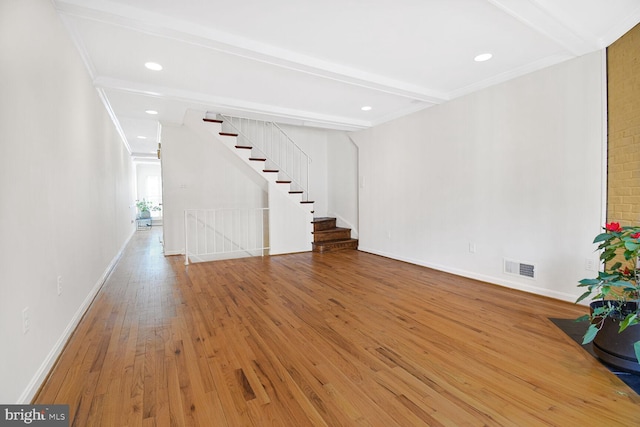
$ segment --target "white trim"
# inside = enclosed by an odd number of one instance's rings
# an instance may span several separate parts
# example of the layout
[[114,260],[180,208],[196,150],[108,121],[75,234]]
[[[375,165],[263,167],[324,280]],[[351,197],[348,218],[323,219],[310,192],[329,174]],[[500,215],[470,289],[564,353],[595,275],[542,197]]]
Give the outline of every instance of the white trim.
[[68,17],[64,15],[60,15],[62,21],[70,36],[72,41],[76,47],[84,64],[86,69],[96,88],[99,96],[119,135],[125,147],[130,155],[132,151],[125,134],[108,99],[108,98],[103,90],[96,86],[95,81],[97,73],[94,65],[84,43],[82,38],[79,34],[76,27],[71,23]]
[[569,60],[576,57],[566,54],[557,54],[555,55],[548,56],[539,60],[497,75],[491,77],[486,79],[454,90],[449,93],[451,100],[501,83],[502,83],[518,77],[526,75]]
[[164,256],[184,256],[185,254],[184,248],[176,251],[164,251]]
[[99,279],[90,291],[55,344],[38,369],[18,399],[17,404],[29,404],[38,391],[57,361],[58,358],[64,349],[68,341],[100,290],[117,264],[134,234],[135,230],[133,228],[131,233],[116,255],[109,264]]
[[397,110],[375,120],[371,122],[371,126],[377,126],[392,120],[406,116],[425,109],[430,108],[439,104],[431,103],[418,102],[410,104],[408,107],[401,109]]
[[585,34],[577,28],[577,24],[571,20],[570,16],[564,16],[560,19],[560,10],[557,8],[550,14],[550,4],[544,4],[539,0],[487,0],[492,5],[526,25],[569,51],[576,56],[580,56],[597,49],[601,48],[597,39],[592,34]]
[[[608,95],[607,60],[607,50],[602,48],[602,62],[601,66],[602,72],[601,78],[602,108],[602,123],[601,127],[602,135],[602,143],[601,160],[602,164],[601,187],[601,192],[602,196],[601,203],[601,218],[599,226],[602,227],[605,223],[607,219],[608,180]],[[598,228],[598,233],[601,231]],[[593,232],[595,236],[597,233]]]
[[556,291],[536,286],[532,286],[521,283],[514,282],[504,279],[459,269],[446,267],[442,265],[426,262],[408,257],[400,257],[396,255],[374,250],[364,247],[359,246],[358,250],[392,259],[398,260],[444,272],[463,277],[522,291],[537,295],[549,297],[560,300],[573,303],[577,299],[576,295]]
[[604,36],[601,37],[599,41],[602,49],[609,46],[633,28],[640,22],[640,5],[634,11],[626,16],[624,20],[618,22],[606,32]]
[[125,134],[117,118],[116,114],[111,105],[108,98],[102,88],[96,88],[100,98],[118,133],[125,147],[131,156],[132,151]]

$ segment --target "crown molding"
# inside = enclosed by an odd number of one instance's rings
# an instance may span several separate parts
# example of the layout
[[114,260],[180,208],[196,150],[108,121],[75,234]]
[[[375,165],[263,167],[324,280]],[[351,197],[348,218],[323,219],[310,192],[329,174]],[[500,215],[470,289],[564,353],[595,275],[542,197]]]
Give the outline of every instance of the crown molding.
[[491,4],[541,34],[563,47],[576,56],[580,56],[587,53],[597,50],[601,48],[600,41],[594,36],[586,33],[577,27],[578,26],[567,17],[560,19],[558,13],[551,14],[549,10],[551,6],[538,0],[486,0]]

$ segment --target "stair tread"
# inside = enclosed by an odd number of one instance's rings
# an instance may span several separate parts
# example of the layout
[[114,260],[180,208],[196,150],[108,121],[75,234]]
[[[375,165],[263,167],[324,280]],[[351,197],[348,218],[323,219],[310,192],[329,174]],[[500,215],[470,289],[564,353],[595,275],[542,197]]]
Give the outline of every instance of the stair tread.
[[218,123],[223,123],[223,121],[218,119],[215,119],[203,118],[203,121],[207,122]]
[[287,180],[277,180],[276,183],[283,184],[289,184],[293,181]]
[[313,244],[318,245],[326,245],[344,242],[356,242],[359,240],[357,239],[350,238],[348,239],[339,239],[329,240],[317,242],[312,242]]
[[251,161],[265,161],[268,159],[264,158],[252,158],[254,157],[248,159]]
[[[313,232],[317,232],[329,230],[336,228],[336,218],[328,217],[317,217],[311,222],[313,225]],[[319,234],[318,236],[323,236]]]
[[320,230],[312,232],[312,234],[326,234],[343,232],[348,231],[350,232],[351,230],[350,228],[336,227],[335,228],[324,230]]
[[270,173],[276,173],[280,171],[276,169],[275,169],[264,169],[263,172]]
[[235,148],[240,149],[251,149],[254,147],[248,146],[246,146],[236,145]]
[[238,135],[237,133],[221,132],[219,132],[219,135],[224,136],[232,136],[237,137]]
[[290,193],[288,194],[301,194],[304,192],[301,190],[293,190],[288,192]]
[[328,221],[336,220],[336,218],[332,217],[316,217],[315,219],[314,217],[312,223],[318,223]]
[[307,204],[316,203],[313,201],[308,200],[306,201],[302,201],[299,203],[303,204]]

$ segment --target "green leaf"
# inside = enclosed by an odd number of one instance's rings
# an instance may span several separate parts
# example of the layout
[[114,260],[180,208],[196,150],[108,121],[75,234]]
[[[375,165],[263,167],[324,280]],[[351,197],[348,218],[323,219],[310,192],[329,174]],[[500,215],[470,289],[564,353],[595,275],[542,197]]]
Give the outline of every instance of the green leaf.
[[627,327],[638,323],[637,318],[637,313],[634,313],[629,315],[620,323],[619,332],[618,330],[619,333],[624,331]]
[[612,273],[600,272],[598,277],[600,278],[598,279],[605,280],[619,277],[619,273]]
[[640,341],[638,341],[634,343],[634,350],[637,361],[640,363]]
[[584,335],[582,345],[588,344],[589,342],[593,341],[599,330],[600,329],[596,326],[597,325],[591,324]]
[[[576,300],[576,304],[577,303],[581,301],[591,295],[591,291],[588,291],[584,293]],[[588,319],[588,314],[587,317]]]
[[607,304],[599,307],[595,307],[593,310],[592,316],[594,317],[598,317],[604,315],[606,316],[611,310],[611,306]]
[[618,270],[622,265],[622,263],[621,262],[617,262],[611,266],[610,269],[611,270]]
[[580,285],[584,286],[595,285],[600,283],[602,281],[599,279],[583,279],[579,281]]
[[609,281],[608,285],[614,287],[627,287],[631,286],[630,282],[623,280],[618,280],[610,282]]
[[612,234],[606,233],[602,233],[598,235],[597,235],[594,240],[593,243],[597,243],[599,242],[606,241],[614,237]]
[[626,240],[628,241],[624,242],[624,247],[629,251],[633,251],[631,252],[638,250],[639,247],[640,249],[640,244],[630,240]]

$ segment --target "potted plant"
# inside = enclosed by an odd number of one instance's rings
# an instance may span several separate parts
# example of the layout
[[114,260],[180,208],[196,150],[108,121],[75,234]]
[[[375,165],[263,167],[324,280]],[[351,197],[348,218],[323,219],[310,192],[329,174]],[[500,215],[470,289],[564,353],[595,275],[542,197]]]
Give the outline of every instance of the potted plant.
[[159,211],[161,210],[160,206],[156,205],[149,201],[146,201],[146,199],[142,199],[141,201],[139,200],[136,201],[136,206],[139,212],[139,218],[144,219],[151,217],[151,211]]
[[593,352],[605,362],[626,370],[640,372],[640,309],[640,269],[638,265],[638,258],[640,254],[640,226],[621,226],[616,222],[610,222],[604,227],[604,231],[596,236],[593,242],[599,244],[600,260],[604,263],[596,278],[587,278],[580,281],[578,286],[588,288],[576,301],[576,303],[591,297],[591,314],[580,317],[577,321],[589,320],[590,324],[583,338],[583,345],[593,341]]

